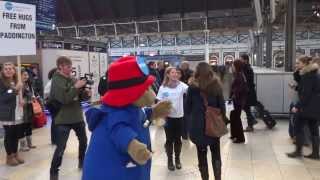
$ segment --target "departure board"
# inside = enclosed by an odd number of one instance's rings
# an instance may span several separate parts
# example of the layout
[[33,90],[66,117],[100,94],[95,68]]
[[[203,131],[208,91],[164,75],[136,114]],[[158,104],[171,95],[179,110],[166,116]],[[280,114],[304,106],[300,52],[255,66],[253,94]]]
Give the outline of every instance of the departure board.
[[36,9],[37,19],[36,24],[37,30],[53,30],[56,23],[56,0],[5,0],[8,1],[20,3],[31,4],[36,5]]
[[37,29],[40,30],[53,30],[56,23],[56,0],[38,0],[37,3]]

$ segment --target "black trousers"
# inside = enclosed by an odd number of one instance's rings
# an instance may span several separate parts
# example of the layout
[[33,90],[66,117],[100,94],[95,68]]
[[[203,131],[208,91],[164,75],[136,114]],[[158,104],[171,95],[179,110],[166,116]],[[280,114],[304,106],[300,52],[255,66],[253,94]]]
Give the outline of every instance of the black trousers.
[[56,133],[57,134],[56,130],[56,126],[54,122],[54,116],[51,116],[51,129],[50,127],[51,131],[51,144],[57,144],[57,140],[55,139],[57,139],[56,135],[57,137]]
[[318,137],[319,139],[319,125],[317,120],[308,118],[305,118],[298,115],[297,118],[294,123],[295,123],[294,126],[295,127],[294,129],[296,137],[297,143],[295,144],[302,146],[304,142],[305,138],[305,132],[304,127],[307,125],[310,131],[311,136],[314,137]]
[[[199,169],[203,168],[208,169],[207,154],[207,146],[201,145],[196,145],[197,149],[198,163]],[[210,145],[209,145],[211,152],[212,162],[216,162],[217,161],[221,162],[220,144],[220,140],[218,138],[217,140],[214,144]]]
[[166,144],[170,144],[175,143],[182,144],[181,140],[183,129],[183,118],[169,118],[168,116],[166,124],[164,127],[166,136]]
[[20,130],[21,131],[20,136],[19,138],[23,138],[27,136],[31,136],[32,134],[32,123],[24,123],[19,127],[21,127]]
[[235,107],[235,108],[232,112],[231,110],[230,119],[231,138],[235,138],[239,141],[245,141],[245,135],[244,137],[243,127],[241,119],[241,108],[239,107]]
[[244,110],[246,114],[248,126],[251,127],[253,127],[255,121],[256,121],[254,116],[253,115],[251,111],[251,106],[248,106],[248,105],[244,107]]
[[55,129],[57,134],[56,133],[57,146],[54,153],[53,158],[51,163],[50,174],[57,174],[61,165],[63,156],[66,146],[67,141],[69,137],[70,131],[71,129],[74,130],[79,141],[79,154],[78,159],[79,157],[79,163],[83,162],[87,146],[87,140],[85,124],[86,123],[82,122],[81,123],[66,125],[56,125]]
[[189,137],[188,131],[189,127],[189,123],[188,125],[189,119],[188,120],[189,116],[185,115],[184,115],[182,124],[183,124],[182,138],[184,139],[188,139]]
[[11,155],[12,154],[17,153],[19,137],[19,132],[21,128],[20,125],[12,125],[6,126],[7,125],[3,126],[5,131],[4,144],[7,155]]

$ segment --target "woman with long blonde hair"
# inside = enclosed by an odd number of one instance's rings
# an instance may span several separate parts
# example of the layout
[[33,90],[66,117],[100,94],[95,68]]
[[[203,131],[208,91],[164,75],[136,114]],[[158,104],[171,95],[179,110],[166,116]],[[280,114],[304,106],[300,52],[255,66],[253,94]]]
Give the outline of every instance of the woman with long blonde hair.
[[3,126],[5,131],[4,144],[7,155],[6,164],[10,166],[16,166],[20,164],[24,163],[24,160],[19,157],[17,149],[18,149],[19,132],[22,121],[23,110],[22,108],[23,104],[23,100],[19,96],[22,87],[22,83],[18,83],[15,67],[13,63],[7,62],[9,63],[4,63],[0,75],[0,122]]
[[[169,100],[172,104],[172,110],[167,118],[167,122],[165,126],[166,141],[165,146],[166,151],[168,158],[168,168],[171,172],[176,169],[181,169],[182,167],[180,160],[180,157],[182,145],[181,136],[182,138],[184,109],[183,108],[183,98],[189,86],[178,80],[178,75],[175,67],[168,67],[165,72],[164,76],[164,80],[159,90],[157,95],[157,99],[161,101],[164,100]],[[173,150],[175,153],[175,167],[173,161]]]

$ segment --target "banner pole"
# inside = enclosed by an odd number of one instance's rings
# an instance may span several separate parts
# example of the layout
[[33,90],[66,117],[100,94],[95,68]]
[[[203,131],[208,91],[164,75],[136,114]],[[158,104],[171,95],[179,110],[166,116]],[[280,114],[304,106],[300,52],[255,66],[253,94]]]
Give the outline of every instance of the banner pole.
[[[22,84],[21,69],[21,56],[19,56],[21,55],[17,56],[17,71],[18,83],[21,84]],[[23,100],[22,89],[20,89],[19,94],[19,100],[21,106],[23,103],[22,104]]]
[[21,56],[17,56],[17,72],[18,82],[21,83],[22,83],[21,72]]

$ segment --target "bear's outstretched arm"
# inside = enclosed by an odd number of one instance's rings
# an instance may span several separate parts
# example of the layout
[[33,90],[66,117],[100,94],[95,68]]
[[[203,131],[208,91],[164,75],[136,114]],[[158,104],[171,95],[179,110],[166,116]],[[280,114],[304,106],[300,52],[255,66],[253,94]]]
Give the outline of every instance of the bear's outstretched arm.
[[135,139],[133,139],[130,143],[128,147],[128,153],[134,161],[138,163],[140,165],[144,165],[152,157],[152,153],[148,150],[146,145],[142,143]]

